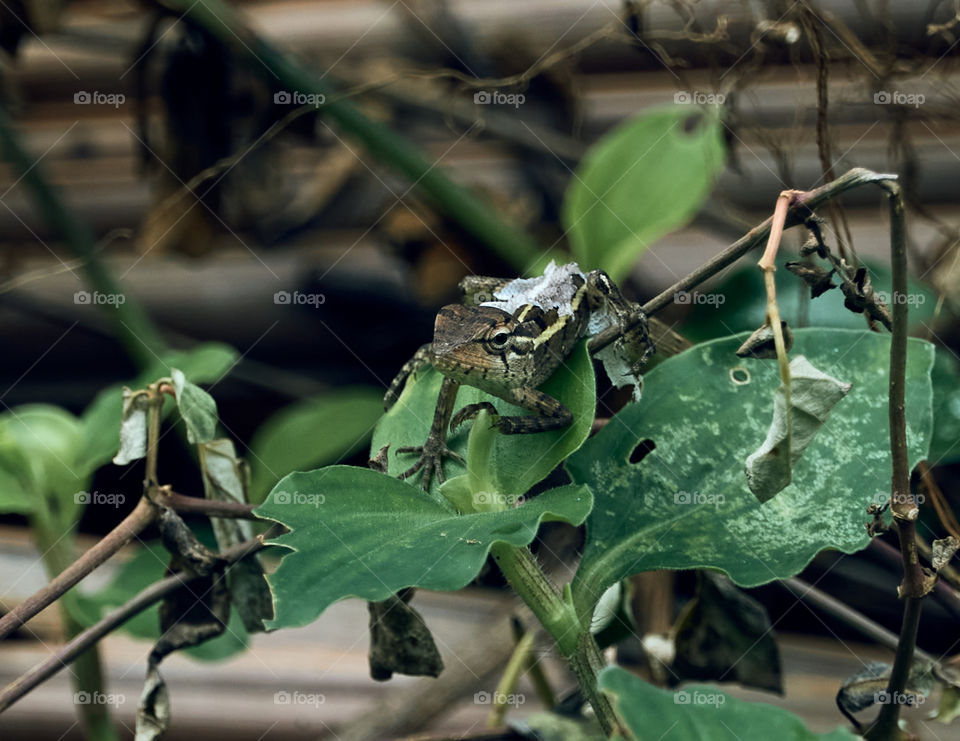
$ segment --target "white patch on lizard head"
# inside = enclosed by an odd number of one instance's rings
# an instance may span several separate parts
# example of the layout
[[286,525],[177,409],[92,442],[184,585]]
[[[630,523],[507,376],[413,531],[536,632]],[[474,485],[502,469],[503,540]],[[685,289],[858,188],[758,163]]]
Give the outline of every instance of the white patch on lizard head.
[[[519,278],[509,282],[501,290],[494,294],[494,300],[482,302],[481,306],[492,306],[512,314],[519,308],[526,305],[535,305],[546,311],[556,308],[559,316],[571,315],[571,303],[577,287],[571,277],[575,275],[586,281],[586,275],[575,262],[558,265],[552,260],[541,276],[525,279]],[[639,377],[630,372],[631,360],[616,342],[597,354],[608,376],[615,387],[634,386],[633,399],[639,402],[640,394]],[[596,335],[614,324],[615,320],[609,308],[605,306],[591,312],[586,332],[588,336]]]
[[496,307],[512,314],[519,308],[526,305],[535,305],[546,311],[556,308],[560,316],[571,314],[571,302],[577,288],[571,279],[575,274],[585,280],[585,275],[574,262],[558,266],[552,260],[541,276],[527,279],[518,278],[510,282],[495,294],[495,300],[484,302],[480,305]]

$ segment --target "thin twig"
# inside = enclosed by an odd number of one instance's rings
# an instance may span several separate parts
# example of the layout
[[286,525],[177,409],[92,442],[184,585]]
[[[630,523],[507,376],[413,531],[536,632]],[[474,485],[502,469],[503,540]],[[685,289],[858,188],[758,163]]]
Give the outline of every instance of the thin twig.
[[[796,577],[792,577],[777,582],[794,596],[813,605],[884,647],[896,652],[898,642],[898,636],[884,627],[831,595]],[[933,656],[917,648],[916,653],[918,657],[935,664],[939,663]]]
[[127,544],[156,519],[159,511],[155,505],[145,498],[141,498],[134,510],[110,532],[40,590],[18,605],[0,619],[0,641],[56,600]]
[[[0,692],[0,713],[5,710],[37,686],[53,676],[108,634],[167,595],[201,577],[185,579],[179,574],[174,574],[152,584],[123,605],[110,612],[96,623],[79,634],[38,665],[12,682]],[[259,536],[229,548],[220,555],[227,564],[236,562],[256,552],[265,547],[264,536]]]
[[169,486],[163,486],[158,488],[153,500],[179,513],[196,514],[204,514],[212,517],[238,519],[260,520],[252,512],[257,505],[233,501],[214,500],[184,495],[170,490]]

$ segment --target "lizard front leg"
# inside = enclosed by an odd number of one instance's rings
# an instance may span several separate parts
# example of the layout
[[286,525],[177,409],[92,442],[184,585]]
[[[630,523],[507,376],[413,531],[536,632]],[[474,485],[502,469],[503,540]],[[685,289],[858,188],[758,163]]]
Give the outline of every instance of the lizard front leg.
[[[521,387],[507,392],[503,397],[506,401],[536,413],[536,416],[494,416],[492,424],[505,434],[526,434],[561,429],[570,425],[574,419],[571,411],[560,401],[534,388]],[[481,411],[486,411],[493,415],[498,415],[496,408],[489,402],[481,402],[461,408],[450,422],[452,430],[467,420],[475,418]]]
[[405,479],[413,475],[418,471],[423,470],[421,484],[424,489],[429,491],[431,478],[435,472],[438,482],[442,484],[445,480],[443,469],[443,460],[445,456],[451,457],[465,464],[463,457],[446,446],[447,431],[460,383],[445,376],[442,384],[432,424],[426,441],[423,446],[403,447],[397,449],[397,454],[413,453],[420,456],[417,462],[399,477]]
[[384,397],[384,407],[387,412],[397,401],[408,377],[420,370],[425,365],[430,364],[432,355],[431,344],[427,343],[419,348],[410,360],[405,363],[389,385]]

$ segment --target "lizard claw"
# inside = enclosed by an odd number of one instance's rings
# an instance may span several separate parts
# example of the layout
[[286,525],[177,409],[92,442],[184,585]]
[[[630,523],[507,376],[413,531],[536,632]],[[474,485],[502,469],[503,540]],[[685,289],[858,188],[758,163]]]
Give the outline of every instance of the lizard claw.
[[499,413],[492,403],[488,402],[481,402],[468,405],[459,410],[453,417],[450,423],[450,429],[454,430],[466,421],[473,419],[482,411],[486,411],[493,417],[492,426],[498,426],[499,418]]
[[423,446],[411,446],[398,448],[395,454],[415,454],[420,456],[415,464],[398,477],[402,480],[409,478],[422,469],[421,485],[423,489],[429,490],[431,479],[435,473],[439,484],[443,484],[446,480],[443,470],[443,461],[445,457],[450,457],[465,465],[465,459],[457,452],[448,448],[444,442],[429,438]]

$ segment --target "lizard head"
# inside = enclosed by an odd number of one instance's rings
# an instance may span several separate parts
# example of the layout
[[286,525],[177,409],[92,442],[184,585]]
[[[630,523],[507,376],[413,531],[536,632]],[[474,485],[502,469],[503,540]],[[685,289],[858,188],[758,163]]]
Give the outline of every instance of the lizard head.
[[541,310],[534,311],[538,320],[530,319],[531,307],[523,307],[512,315],[498,308],[486,306],[468,306],[454,304],[442,308],[437,315],[432,346],[435,367],[446,375],[467,384],[495,393],[499,390],[516,384],[518,379],[523,379],[533,358],[532,350],[545,325]]

